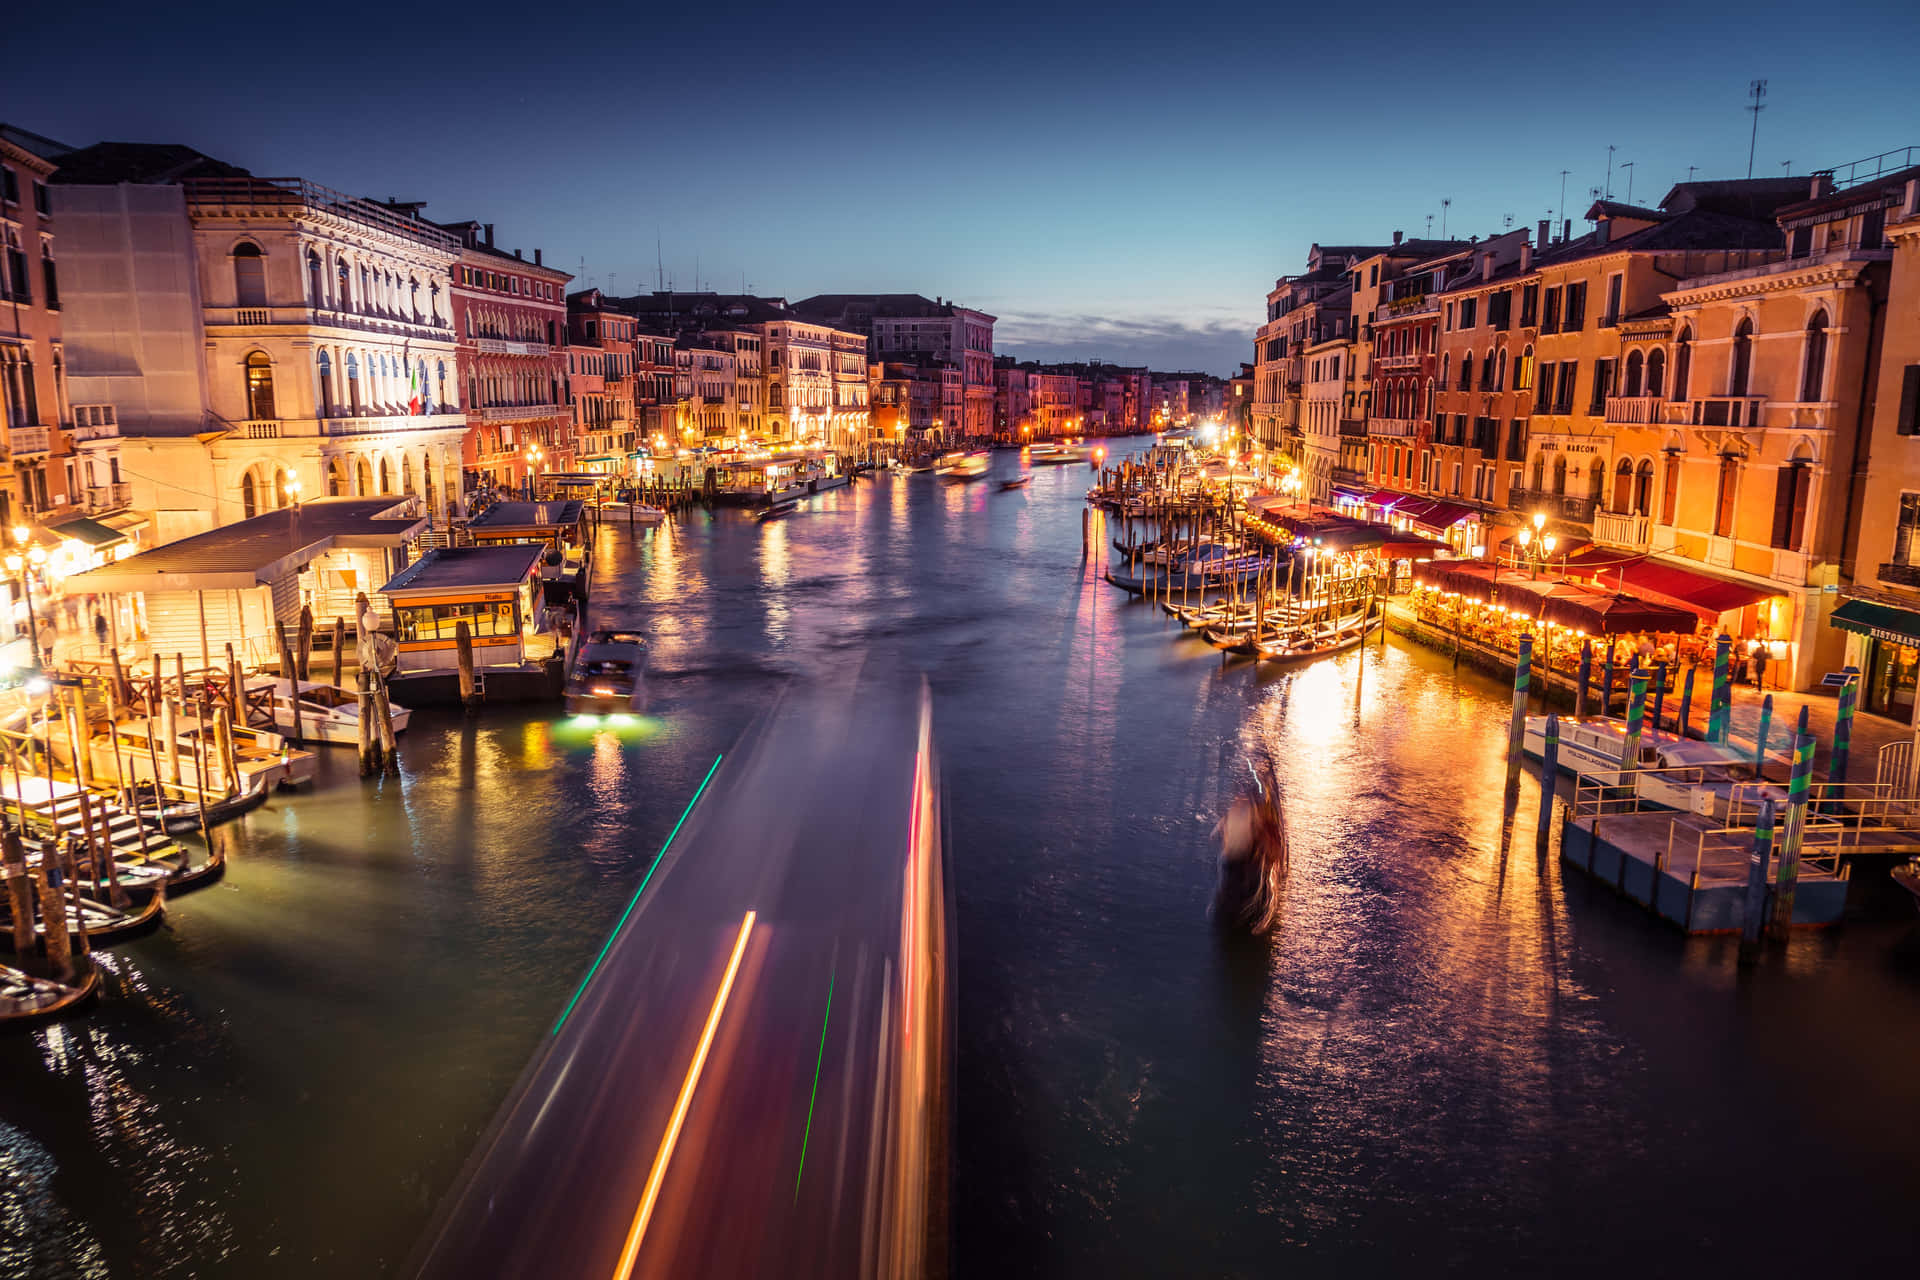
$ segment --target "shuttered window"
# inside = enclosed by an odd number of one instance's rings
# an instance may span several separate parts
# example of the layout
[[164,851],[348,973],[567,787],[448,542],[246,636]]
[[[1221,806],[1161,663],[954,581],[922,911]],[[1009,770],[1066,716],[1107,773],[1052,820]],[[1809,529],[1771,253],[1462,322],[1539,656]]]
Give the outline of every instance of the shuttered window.
[[1810,485],[1810,467],[1796,464],[1780,468],[1777,475],[1771,544],[1774,548],[1798,551],[1801,547],[1805,513]]
[[1909,365],[1904,368],[1897,422],[1897,432],[1902,435],[1920,435],[1920,365]]

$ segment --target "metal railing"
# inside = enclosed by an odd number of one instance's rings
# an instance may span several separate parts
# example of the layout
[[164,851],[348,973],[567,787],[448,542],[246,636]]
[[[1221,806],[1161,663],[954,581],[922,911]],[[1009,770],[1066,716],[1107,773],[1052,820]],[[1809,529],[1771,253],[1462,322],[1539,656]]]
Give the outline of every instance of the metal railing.
[[1632,424],[1652,424],[1658,422],[1663,398],[1658,396],[1615,396],[1606,398],[1604,415],[1608,423]]
[[1876,771],[1876,781],[1895,793],[1911,797],[1916,793],[1913,765],[1914,740],[1909,738],[1899,740],[1882,747],[1877,758]]
[[1713,396],[1693,398],[1691,402],[1692,425],[1719,427],[1758,427],[1766,398],[1758,396]]
[[1829,169],[1836,190],[1858,185],[1920,163],[1920,146],[1910,146],[1834,166]]
[[1416,436],[1425,419],[1369,418],[1367,424],[1368,434],[1378,436],[1411,437]]

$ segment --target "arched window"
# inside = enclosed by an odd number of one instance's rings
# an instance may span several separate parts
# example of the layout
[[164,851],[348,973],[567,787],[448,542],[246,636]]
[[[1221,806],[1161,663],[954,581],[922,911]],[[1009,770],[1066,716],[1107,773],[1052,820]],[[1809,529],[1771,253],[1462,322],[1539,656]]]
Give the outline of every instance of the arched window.
[[1655,346],[1647,356],[1645,378],[1645,394],[1650,397],[1658,397],[1663,394],[1666,357],[1663,349]]
[[334,307],[339,310],[349,310],[351,306],[351,273],[347,261],[343,258],[337,261],[336,288]]
[[310,305],[319,308],[326,306],[325,289],[325,276],[322,261],[316,252],[309,250],[307,256],[308,285],[310,294]]
[[423,493],[426,507],[429,513],[433,512],[436,498],[433,460],[430,453],[423,457],[422,469],[423,485]]
[[1824,397],[1827,338],[1827,314],[1823,309],[1816,312],[1807,324],[1802,388],[1800,398],[1802,402],[1820,402]]
[[242,242],[233,250],[233,264],[236,294],[236,305],[242,307],[261,307],[267,304],[265,269],[264,259],[258,246],[248,242]]
[[1462,391],[1471,390],[1474,359],[1471,350],[1464,353],[1459,367],[1457,389]]
[[274,475],[273,486],[274,503],[276,508],[284,508],[291,505],[291,496],[288,485],[289,477],[288,473],[285,469],[276,468]]
[[436,363],[435,402],[440,408],[441,413],[448,411],[446,366],[443,361]]
[[1615,472],[1614,487],[1609,509],[1616,514],[1627,514],[1630,509],[1634,471],[1631,459],[1623,458],[1618,462]]
[[363,456],[357,460],[356,473],[356,489],[359,496],[370,496],[373,492],[373,476],[371,466]]
[[332,377],[332,361],[328,352],[323,348],[317,355],[317,369],[321,415],[324,419],[336,416],[334,392]]
[[426,362],[422,359],[417,362],[415,384],[410,389],[410,399],[416,396],[420,399],[419,414],[431,414],[435,412],[432,400],[432,394],[428,380]]
[[1721,455],[1720,459],[1713,528],[1715,536],[1732,536],[1739,463],[1737,455]]
[[405,495],[412,495],[414,491],[412,464],[410,457],[403,455],[401,465],[401,493]]
[[1687,400],[1690,369],[1691,327],[1683,327],[1676,339],[1674,353],[1673,384],[1670,399],[1677,401]]
[[329,461],[327,469],[327,492],[329,497],[338,497],[349,496],[350,483],[346,465],[343,459],[336,457]]
[[242,486],[243,518],[252,518],[260,513],[259,496],[255,475],[250,471],[243,475]]
[[1440,369],[1439,384],[1443,388],[1449,385],[1451,376],[1450,353],[1443,353]]
[[248,356],[245,363],[247,398],[250,418],[256,420],[270,420],[276,418],[271,362],[265,353],[256,351]]
[[1529,390],[1533,387],[1534,373],[1534,352],[1531,345],[1526,345],[1523,350],[1516,365],[1514,381],[1515,390]]
[[1635,349],[1626,357],[1622,393],[1627,398],[1639,397],[1642,393],[1644,373],[1644,358],[1641,350]]
[[1493,379],[1494,352],[1490,349],[1483,358],[1480,371],[1480,384],[1483,390],[1493,389]]
[[1504,391],[1506,387],[1508,358],[1506,349],[1502,347],[1499,351],[1494,373],[1493,389],[1497,391]]
[[1604,493],[1606,472],[1605,465],[1601,459],[1595,457],[1589,470],[1589,497],[1597,506]]
[[1749,318],[1743,317],[1736,328],[1733,336],[1728,396],[1740,397],[1748,394],[1751,373],[1753,324]]
[[346,356],[347,404],[352,415],[358,416],[362,413],[363,399],[358,360],[356,354],[350,353]]
[[1553,470],[1553,492],[1557,495],[1564,495],[1566,491],[1566,482],[1567,464],[1565,455],[1557,454],[1554,461]]
[[1635,474],[1634,513],[1641,516],[1649,516],[1651,512],[1651,499],[1653,480],[1653,464],[1650,458],[1643,458],[1639,463]]
[[1536,494],[1544,490],[1545,480],[1545,454],[1536,454],[1534,460],[1532,471],[1532,489]]
[[383,495],[390,493],[392,488],[391,473],[388,458],[382,457],[379,466],[379,493]]

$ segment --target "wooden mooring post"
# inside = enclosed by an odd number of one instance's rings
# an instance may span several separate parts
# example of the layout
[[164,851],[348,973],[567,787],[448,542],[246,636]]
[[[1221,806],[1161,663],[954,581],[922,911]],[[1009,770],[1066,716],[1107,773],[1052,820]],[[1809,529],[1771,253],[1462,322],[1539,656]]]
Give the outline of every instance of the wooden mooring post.
[[1557,782],[1559,736],[1559,722],[1556,714],[1549,713],[1545,723],[1540,785],[1541,791],[1536,836],[1537,847],[1544,849],[1550,840],[1551,822]]
[[42,856],[33,869],[34,887],[39,899],[42,930],[47,956],[56,973],[64,979],[73,973],[72,945],[67,926],[64,894],[60,887],[61,878],[52,842],[42,842]]
[[455,635],[460,697],[464,707],[471,709],[478,705],[472,637],[468,622],[463,619],[457,622]]
[[371,719],[372,710],[369,686],[369,673],[364,667],[357,671],[358,757],[360,776],[364,778],[373,775],[376,766],[374,756],[377,749],[373,741]]
[[4,865],[4,874],[10,908],[13,949],[17,955],[28,955],[35,947],[36,935],[33,914],[33,886],[19,833],[8,825],[0,833],[0,865]]
[[289,685],[289,697],[292,720],[291,740],[297,744],[303,742],[303,720],[301,712],[300,683],[284,621],[275,623],[282,671]]

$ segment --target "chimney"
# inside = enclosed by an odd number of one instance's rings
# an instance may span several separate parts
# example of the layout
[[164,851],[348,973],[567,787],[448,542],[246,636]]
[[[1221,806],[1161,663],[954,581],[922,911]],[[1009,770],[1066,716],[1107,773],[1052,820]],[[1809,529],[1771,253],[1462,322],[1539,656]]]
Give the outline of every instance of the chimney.
[[1483,281],[1489,281],[1493,277],[1495,266],[1495,254],[1489,251],[1481,253],[1481,277]]
[[1403,232],[1399,230],[1395,230],[1392,234],[1392,242],[1394,246],[1400,246],[1403,240]]
[[1596,221],[1595,228],[1595,244],[1604,245],[1608,243],[1610,236],[1610,217],[1603,216]]
[[1532,244],[1523,241],[1520,247],[1519,256],[1519,269],[1522,274],[1526,274],[1531,270],[1532,256]]
[[1563,219],[1561,240],[1563,243],[1571,240],[1571,233],[1572,219]]
[[534,263],[537,267],[543,265],[542,256],[543,258],[543,250],[537,247],[534,252]]
[[492,247],[494,243],[494,223],[483,224],[485,243],[487,247]]
[[1832,194],[1834,190],[1833,178],[1831,170],[1815,171],[1811,177],[1809,195],[1808,199],[1819,199]]
[[1548,246],[1551,232],[1551,219],[1541,219],[1537,226],[1537,241],[1539,248],[1543,250]]
[[517,247],[513,252],[515,259],[518,260],[522,260],[522,251]]

